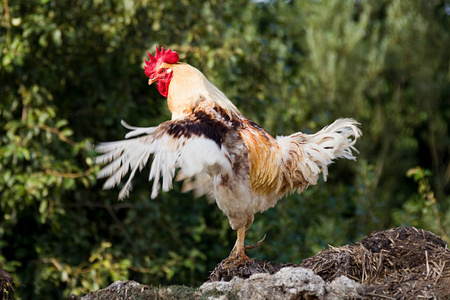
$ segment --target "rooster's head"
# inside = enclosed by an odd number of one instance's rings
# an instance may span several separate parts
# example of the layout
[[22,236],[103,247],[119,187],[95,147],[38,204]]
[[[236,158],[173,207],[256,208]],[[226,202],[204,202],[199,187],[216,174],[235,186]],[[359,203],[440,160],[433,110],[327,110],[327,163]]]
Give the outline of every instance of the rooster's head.
[[149,57],[149,61],[145,60],[145,73],[149,78],[149,85],[157,81],[157,87],[162,96],[167,97],[168,93],[169,84],[172,78],[173,74],[170,64],[176,64],[179,60],[178,54],[170,49],[166,51],[161,46],[161,52],[156,46],[156,52],[155,57],[148,52]]

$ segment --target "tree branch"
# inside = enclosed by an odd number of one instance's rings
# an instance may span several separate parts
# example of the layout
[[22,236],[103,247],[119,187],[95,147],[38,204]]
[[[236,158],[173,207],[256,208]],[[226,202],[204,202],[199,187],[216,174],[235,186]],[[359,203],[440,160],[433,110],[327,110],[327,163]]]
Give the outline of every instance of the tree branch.
[[64,142],[73,146],[76,146],[77,144],[77,143],[66,137],[62,132],[55,128],[45,125],[39,125],[39,128],[43,129],[43,130],[51,132],[57,135],[60,140]]
[[51,175],[58,176],[56,177],[73,178],[78,178],[85,177],[94,171],[94,167],[90,167],[89,169],[84,172],[80,173],[67,173],[59,172],[55,170],[49,169],[44,169],[45,173]]
[[11,42],[11,37],[10,18],[10,14],[9,9],[8,0],[4,0],[4,25],[6,28],[7,32],[6,37],[6,41],[5,48],[3,52],[5,53]]

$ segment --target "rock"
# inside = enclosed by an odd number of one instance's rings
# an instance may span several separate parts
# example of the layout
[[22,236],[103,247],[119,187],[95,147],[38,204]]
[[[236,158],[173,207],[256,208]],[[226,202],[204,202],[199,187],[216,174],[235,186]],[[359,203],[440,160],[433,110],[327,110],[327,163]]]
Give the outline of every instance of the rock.
[[213,282],[206,282],[197,290],[188,287],[180,286],[174,286],[158,288],[146,286],[133,281],[116,281],[108,287],[80,298],[74,295],[70,295],[68,299],[90,300],[111,299],[199,299],[218,300],[241,299],[272,299],[276,300],[293,299],[307,299],[334,300],[351,297],[359,297],[357,290],[360,284],[344,276],[339,277],[330,283],[326,283],[322,278],[314,274],[312,270],[299,267],[286,267],[274,274],[262,273],[253,275],[245,279],[237,277],[228,282],[223,281]]
[[299,267],[286,267],[272,275],[267,273],[255,274],[246,279],[236,277],[228,282],[218,281],[220,282],[206,282],[199,288],[202,293],[215,291],[220,292],[229,293],[234,291],[239,299],[326,299],[340,299],[344,296],[358,297],[357,288],[361,285],[343,275],[330,283],[326,283],[320,276],[315,275],[312,270]]
[[326,284],[327,295],[327,299],[333,300],[336,299],[336,300],[346,298],[356,298],[360,296],[357,290],[361,288],[361,284],[345,276],[340,276],[327,285]]

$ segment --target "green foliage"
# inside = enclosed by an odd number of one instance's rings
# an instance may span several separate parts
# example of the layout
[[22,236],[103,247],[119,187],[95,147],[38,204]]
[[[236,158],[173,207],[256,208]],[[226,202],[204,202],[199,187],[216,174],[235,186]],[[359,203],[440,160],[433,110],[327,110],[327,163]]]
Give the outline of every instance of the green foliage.
[[[137,176],[132,196],[124,202],[116,202],[118,190],[102,191],[95,178],[99,168],[94,165],[92,145],[100,141],[121,139],[126,132],[120,125],[120,118],[138,126],[152,126],[170,118],[165,101],[152,86],[148,88],[142,65],[147,51],[153,52],[156,44],[179,51],[181,60],[198,68],[230,98],[242,112],[274,134],[289,134],[295,131],[312,132],[340,117],[352,117],[361,122],[364,138],[356,145],[360,151],[357,162],[340,161],[331,167],[328,181],[280,201],[275,208],[257,216],[248,236],[248,243],[257,242],[265,233],[268,237],[262,246],[250,252],[250,256],[276,261],[297,263],[327,246],[353,242],[372,231],[400,225],[415,225],[435,232],[445,238],[450,216],[449,182],[450,56],[450,1],[377,1],[183,1],[117,0],[30,1],[4,0],[1,5],[0,68],[0,263],[20,284],[15,294],[16,299],[63,299],[72,292],[81,294],[107,285],[114,280],[133,279],[146,284],[176,284],[197,285],[205,280],[210,270],[231,251],[235,236],[220,209],[179,191],[179,186],[151,201],[146,173]],[[419,188],[404,174],[414,166],[422,166],[411,171]]]
[[[446,228],[449,228],[450,224],[450,209],[446,208],[441,202],[439,204],[431,187],[428,179],[432,174],[429,170],[425,170],[420,167],[417,167],[407,170],[407,176],[415,181],[418,185],[418,194],[411,197],[408,201],[404,203],[402,208],[394,212],[394,219],[400,224],[405,224],[430,230],[439,234],[445,242],[450,243],[450,240]],[[447,196],[447,204],[450,199]]]

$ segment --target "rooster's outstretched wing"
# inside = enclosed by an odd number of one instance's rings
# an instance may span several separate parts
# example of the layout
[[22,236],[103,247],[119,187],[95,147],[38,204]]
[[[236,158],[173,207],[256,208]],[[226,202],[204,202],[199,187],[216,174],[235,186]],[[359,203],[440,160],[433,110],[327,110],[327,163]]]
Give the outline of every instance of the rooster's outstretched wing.
[[[172,181],[177,169],[180,169],[182,179],[192,183],[197,175],[211,172],[218,168],[223,172],[231,171],[231,162],[227,149],[221,145],[227,130],[226,123],[219,119],[214,119],[214,111],[196,111],[184,118],[165,122],[156,127],[143,128],[133,127],[123,122],[125,128],[132,130],[125,136],[126,140],[103,143],[97,146],[96,150],[103,155],[96,157],[96,163],[110,163],[98,173],[98,178],[109,177],[102,188],[109,189],[119,184],[122,178],[131,170],[129,177],[119,194],[119,199],[127,197],[132,187],[131,181],[137,170],[142,170],[147,163],[151,155],[153,155],[153,161],[151,165],[149,180],[153,180],[152,199],[158,195],[160,188],[160,178],[162,178],[162,190],[167,192],[172,186]],[[203,194],[212,192],[206,190],[199,192]],[[198,178],[204,178],[203,174]]]

